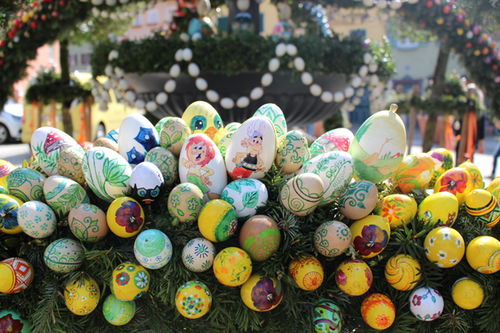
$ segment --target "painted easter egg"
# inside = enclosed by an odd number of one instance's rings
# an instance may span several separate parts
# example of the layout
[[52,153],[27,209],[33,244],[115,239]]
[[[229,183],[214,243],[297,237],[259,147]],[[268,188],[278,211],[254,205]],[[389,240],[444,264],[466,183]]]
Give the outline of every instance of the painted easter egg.
[[195,101],[188,106],[183,113],[182,119],[189,127],[193,133],[204,133],[212,139],[217,133],[219,129],[223,128],[223,123],[221,118],[213,106],[206,102],[202,101]]
[[183,119],[176,117],[168,117],[163,124],[160,133],[160,146],[170,151],[174,156],[179,156],[180,152],[185,140],[192,134],[191,130],[187,124],[185,123]]
[[499,187],[500,187],[500,177],[495,177],[491,182],[486,189],[491,193],[494,190]]
[[98,207],[92,204],[83,203],[71,209],[68,216],[68,226],[75,237],[82,241],[91,242],[97,242],[104,238],[108,234],[109,230],[106,220],[106,214]]
[[328,221],[320,225],[316,230],[314,234],[314,246],[319,253],[327,257],[335,257],[345,252],[351,243],[352,239],[352,235],[348,226],[341,222],[337,221]]
[[459,167],[465,169],[468,173],[470,177],[470,181],[472,184],[473,189],[483,189],[485,184],[484,185],[483,177],[480,170],[479,169],[476,165],[468,161],[463,163],[458,166]]
[[28,168],[18,168],[9,173],[7,177],[8,188],[11,195],[16,197],[25,202],[33,200],[44,201],[43,188],[43,184],[46,178],[39,172],[35,170]]
[[449,192],[453,194],[458,198],[459,204],[463,204],[466,194],[473,190],[473,186],[472,181],[470,175],[466,169],[457,167],[446,171],[436,180],[434,188],[434,193],[443,192]]
[[482,303],[484,299],[484,291],[481,285],[476,281],[466,277],[459,279],[453,284],[452,289],[452,298],[456,305],[457,305],[463,309],[472,310],[478,308]]
[[422,287],[417,289],[412,292],[409,298],[410,306],[410,310],[413,315],[420,320],[425,321],[432,321],[440,317],[443,311],[444,305],[444,300],[439,291],[433,288],[427,287]]
[[0,293],[12,294],[21,292],[28,288],[33,280],[34,276],[34,271],[33,267],[29,262],[22,258],[15,257],[4,260],[0,262]]
[[480,236],[471,240],[469,244],[467,245],[466,254],[467,261],[472,268],[477,271],[484,274],[494,274],[500,270],[500,241],[494,237],[488,236]]
[[320,287],[324,279],[324,271],[323,267],[320,262],[316,257],[310,256],[304,256],[298,258],[291,261],[289,265],[289,273],[299,288],[303,290],[310,291],[315,290]]
[[297,172],[310,157],[307,139],[301,130],[292,130],[278,140],[279,141],[275,162],[276,166],[285,174],[291,174]]
[[130,322],[133,318],[135,314],[136,310],[136,305],[134,301],[124,301],[117,298],[111,293],[106,299],[103,304],[103,315],[107,322],[115,326],[121,326],[125,325]]
[[340,333],[342,330],[342,313],[340,309],[336,304],[329,300],[324,299],[315,304],[312,313],[312,320],[314,328],[314,333]]
[[80,146],[70,146],[66,148],[61,150],[59,154],[59,158],[57,162],[57,166],[58,174],[65,177],[69,178],[81,184],[85,184],[85,179],[82,168],[83,159],[85,152]]
[[408,196],[403,194],[391,194],[393,195],[388,195],[378,202],[375,210],[375,214],[384,218],[389,222],[391,229],[394,229],[403,225],[407,225],[413,220],[417,213],[417,204],[414,198]]
[[14,311],[10,310],[0,310],[0,325],[6,332],[21,333],[31,333],[31,327],[30,323],[22,318],[20,314]]
[[18,223],[24,233],[33,238],[44,238],[50,236],[55,231],[57,224],[57,220],[56,215],[52,209],[45,203],[38,201],[29,201],[21,205],[18,211]]
[[119,152],[118,143],[115,141],[109,138],[105,137],[103,137],[96,139],[94,142],[93,147],[105,147],[117,152]]
[[118,143],[119,133],[120,129],[118,128],[111,130],[107,133],[105,137],[110,139],[117,143]]
[[131,301],[139,298],[148,291],[150,282],[150,276],[148,271],[143,266],[134,264],[129,262],[125,262],[117,266],[112,273],[111,290],[113,294],[118,300]]
[[465,253],[465,243],[463,238],[457,230],[449,227],[439,227],[430,231],[425,238],[424,243],[424,248],[427,259],[442,268],[450,268],[456,266],[462,259]]
[[301,173],[313,173],[318,175],[322,179],[324,186],[324,192],[319,205],[324,205],[332,202],[343,193],[351,181],[353,173],[353,162],[349,153],[340,151],[335,151],[322,154],[313,158],[306,162],[301,170]]
[[357,220],[365,217],[373,211],[377,204],[378,200],[378,190],[374,183],[367,181],[357,181],[348,185],[345,191],[341,196],[339,204],[341,213],[346,217],[350,219]]
[[486,190],[480,189],[475,189],[466,195],[465,200],[466,211],[469,215],[476,216],[479,222],[485,224],[486,226],[491,228],[498,224],[500,220],[500,207],[496,198],[491,193]]
[[236,212],[232,205],[225,201],[218,199],[207,202],[200,212],[198,219],[198,227],[200,232],[204,237],[213,242],[221,242],[230,238],[235,232],[238,224]]
[[3,186],[0,186],[0,194],[7,194],[9,193],[6,187],[5,189]]
[[337,128],[327,132],[323,134],[319,137],[311,144],[310,148],[311,158],[315,157],[323,153],[333,151],[341,151],[348,152],[350,145],[354,138],[354,134],[350,130],[346,128]]
[[435,163],[435,175],[434,179],[437,179],[441,174],[454,167],[454,159],[452,153],[448,150],[444,148],[435,148],[427,153],[434,159]]
[[239,238],[240,245],[250,256],[253,261],[263,261],[267,259],[278,250],[280,243],[280,232],[278,226],[274,220],[267,216],[263,215],[256,215],[246,221],[240,231]]
[[275,129],[276,137],[279,138],[286,135],[288,130],[287,131],[287,126],[286,119],[281,109],[278,105],[271,103],[266,103],[268,104],[261,105],[254,114],[253,117],[264,117],[268,118],[273,125]]
[[270,311],[277,307],[281,303],[283,296],[283,291],[281,282],[274,278],[270,277],[265,277],[260,274],[253,274],[250,278],[241,288],[240,293],[243,303],[249,308],[254,311],[261,312]]
[[47,203],[59,217],[63,217],[67,216],[70,210],[74,207],[82,203],[88,203],[89,199],[83,187],[72,179],[63,176],[55,175],[47,178],[43,186],[44,195]]
[[158,269],[164,267],[170,260],[172,256],[172,245],[170,239],[162,231],[155,229],[150,229],[141,232],[137,237],[134,243],[134,253],[135,257],[140,264],[146,268],[151,269]]
[[[217,145],[221,153],[221,154],[224,158],[225,159],[227,151],[232,141],[232,137],[233,137],[236,130],[242,125],[239,123],[229,123],[225,129],[226,131],[225,133],[220,139],[217,143]],[[229,126],[232,125],[231,127]]]
[[373,279],[373,275],[370,268],[363,260],[355,259],[350,259],[341,263],[338,267],[335,274],[335,280],[339,289],[350,296],[359,296],[365,294],[370,289]]
[[300,216],[305,216],[313,212],[321,201],[323,197],[324,189],[324,184],[321,177],[313,173],[302,173],[289,180],[282,188],[280,192],[280,201],[283,207],[295,215]]
[[268,192],[266,186],[259,180],[248,178],[240,179],[233,181],[226,186],[222,192],[221,199],[231,204],[235,209],[238,217],[249,217],[254,215],[257,213],[257,209],[265,206],[268,198]]
[[388,283],[394,288],[401,291],[407,291],[414,288],[422,278],[421,266],[417,260],[411,256],[406,254],[398,254],[391,257],[387,262],[385,268],[385,277]]
[[86,152],[87,151],[93,147],[93,143],[89,141],[86,141],[79,143],[80,147]]
[[361,314],[364,322],[369,326],[374,329],[379,330],[383,330],[389,328],[394,322],[396,315],[396,311],[395,307],[393,303],[389,297],[383,294],[379,293],[374,293],[367,296],[363,301],[361,305]]
[[77,241],[67,238],[61,238],[50,243],[44,251],[44,261],[48,268],[59,273],[66,273],[77,270],[81,265],[83,261],[83,249]]
[[189,319],[195,319],[203,317],[210,310],[212,303],[212,295],[205,283],[198,281],[189,281],[178,288],[175,298],[175,304],[177,309],[182,316]]
[[151,149],[159,145],[159,136],[156,130],[150,121],[139,113],[134,113],[124,118],[120,126],[118,142],[119,152],[132,166],[144,161],[145,155]]
[[129,191],[128,181],[132,172],[132,168],[122,156],[116,152],[110,149],[102,147],[95,147],[86,152],[83,161],[83,170],[86,182],[91,190],[99,197],[105,201],[110,202],[119,197],[126,195]]
[[391,232],[389,223],[385,218],[375,215],[371,215],[353,223],[350,227],[353,239],[353,244],[354,248],[361,257],[366,258],[371,258],[381,253],[387,245],[390,238],[390,234]]
[[434,193],[426,197],[420,204],[418,210],[418,219],[423,222],[438,225],[452,226],[458,216],[459,204],[457,197],[449,192],[437,192],[439,193]]
[[133,197],[141,203],[145,205],[151,204],[157,199],[158,199],[164,187],[164,182],[162,173],[156,165],[150,162],[141,162],[133,169],[129,181],[129,185],[131,189]]
[[84,316],[93,312],[96,308],[99,302],[100,294],[99,286],[93,278],[89,277],[84,277],[81,279],[73,279],[67,284],[64,290],[64,297],[66,306],[74,315]]
[[194,184],[200,188],[204,194],[211,198],[218,198],[227,184],[227,175],[223,159],[217,147],[210,138],[203,134],[199,133],[191,135],[184,143],[179,160],[179,174],[181,182],[188,182]]
[[400,189],[402,193],[409,193],[413,191],[424,191],[434,176],[434,171],[435,163],[433,158],[429,154],[421,153],[405,156],[399,165],[396,171],[392,174],[391,181],[393,185]]
[[13,196],[5,194],[0,194],[0,231],[7,234],[18,234],[22,232],[22,228],[18,223],[18,219],[19,209],[23,204],[23,202],[17,198]]
[[5,160],[1,159],[0,160],[0,187],[7,188],[8,188],[7,182],[7,178],[8,174],[16,168],[13,164]]
[[213,267],[214,275],[221,284],[231,287],[239,286],[245,283],[250,278],[252,271],[252,264],[250,256],[242,249],[235,247],[228,247],[225,248],[217,254],[214,260]]
[[144,224],[145,217],[144,212],[139,202],[129,197],[120,197],[113,201],[108,208],[106,215],[107,224],[112,233],[122,238],[128,238],[133,237],[140,232]]
[[175,118],[173,117],[167,116],[162,118],[155,124],[155,128],[158,134],[160,135],[162,127],[163,127],[164,123],[168,121],[171,118]]
[[227,170],[232,179],[249,178],[254,178],[258,179],[263,178],[266,172],[271,168],[276,156],[277,140],[273,125],[268,118],[262,117],[252,117],[244,122],[234,133],[231,143],[226,153],[225,159]]
[[146,153],[145,160],[146,162],[150,162],[157,166],[162,175],[165,185],[171,185],[178,181],[178,161],[176,157],[168,150],[162,147],[155,147]]
[[62,150],[70,146],[77,146],[78,144],[71,136],[58,129],[50,127],[40,127],[34,131],[31,137],[31,149],[34,156],[46,174],[50,176],[58,173],[57,163],[59,159],[60,153]]
[[203,193],[196,185],[189,183],[181,183],[174,187],[171,191],[168,197],[168,210],[170,214],[181,222],[191,222],[197,219],[203,206]]
[[198,237],[190,240],[184,247],[182,253],[182,259],[183,263],[187,269],[193,272],[203,272],[209,269],[212,265],[216,254],[216,250],[213,244],[208,240],[204,238]]

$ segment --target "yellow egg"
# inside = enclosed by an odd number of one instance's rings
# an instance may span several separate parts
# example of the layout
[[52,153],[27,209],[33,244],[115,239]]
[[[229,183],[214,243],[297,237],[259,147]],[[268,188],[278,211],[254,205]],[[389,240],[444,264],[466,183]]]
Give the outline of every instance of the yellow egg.
[[404,194],[394,194],[385,196],[382,200],[380,200],[375,209],[375,214],[384,218],[389,222],[391,230],[400,226],[405,225],[411,222],[415,216],[417,212],[417,204],[414,198],[408,196]]
[[477,271],[484,274],[494,274],[500,270],[500,241],[494,237],[488,236],[480,236],[475,238],[467,245],[466,256],[468,262],[471,267]]
[[451,268],[458,264],[462,259],[465,253],[465,243],[460,233],[455,229],[448,227],[439,227],[430,231],[427,235],[424,241],[424,248],[426,256],[428,260],[435,263],[438,267],[445,268]]
[[452,226],[458,216],[459,204],[458,199],[452,194],[448,192],[437,192],[439,193],[434,193],[426,197],[420,204],[418,210],[418,219],[426,223],[449,226]]
[[388,283],[394,288],[401,291],[405,291],[412,290],[422,278],[421,267],[418,261],[410,255],[404,254],[396,254],[387,261],[385,268],[385,277]]
[[435,175],[433,180],[435,180],[442,174],[454,166],[454,159],[452,153],[448,150],[444,148],[435,148],[427,153],[434,159],[435,163]]
[[353,223],[350,227],[354,248],[361,257],[366,258],[374,257],[383,251],[387,245],[390,238],[390,225],[386,219],[377,215],[371,215]]
[[84,316],[89,314],[95,310],[99,302],[100,294],[100,290],[96,281],[90,277],[83,277],[85,278],[71,280],[66,286],[64,292],[65,303],[68,309],[73,313],[80,316]]
[[397,169],[391,178],[391,182],[404,193],[409,193],[415,190],[423,192],[434,176],[434,170],[435,164],[434,160],[430,155],[423,153],[419,153],[417,154],[412,154],[407,156],[402,160]]
[[468,194],[465,198],[465,202],[466,208],[467,213],[473,216],[477,216],[479,221],[487,226],[491,228],[495,226],[500,220],[500,207],[496,198],[491,193],[486,190],[480,189],[475,189]]
[[469,278],[461,278],[454,283],[452,287],[452,297],[454,302],[460,307],[467,310],[477,309],[482,303],[484,299],[484,291],[481,285],[477,282]]
[[108,208],[106,217],[109,228],[114,234],[122,238],[129,238],[138,234],[141,230],[144,224],[145,215],[143,209],[137,201],[129,197],[121,197],[114,200],[113,201]]
[[463,163],[458,166],[459,167],[463,168],[468,171],[469,174],[471,179],[472,187],[475,189],[480,189],[484,188],[484,184],[483,177],[480,170],[479,169],[476,165],[468,161]]
[[232,287],[239,286],[245,283],[250,278],[252,271],[252,263],[249,255],[242,249],[235,247],[227,247],[218,253],[215,258],[213,265],[214,275],[221,284]]
[[213,242],[219,242],[227,240],[235,233],[237,226],[237,214],[233,206],[224,200],[216,199],[208,202],[202,209],[198,218],[198,227],[200,232],[204,237]]
[[212,139],[223,126],[222,119],[213,106],[206,102],[202,101],[197,101],[190,104],[185,110],[182,116],[182,118],[189,127],[193,133],[203,133],[207,135]]
[[373,279],[373,275],[370,268],[363,260],[355,259],[350,259],[341,263],[338,267],[335,274],[335,280],[339,289],[350,296],[359,296],[364,294],[370,289]]
[[149,288],[150,276],[147,270],[142,266],[126,262],[117,266],[112,273],[111,290],[115,297],[120,300],[129,301],[137,299],[147,292]]
[[492,193],[493,191],[494,190],[500,187],[500,177],[496,177],[496,178],[492,180],[492,182],[488,185],[487,190],[488,191]]
[[289,273],[299,288],[303,290],[310,291],[315,290],[320,287],[323,281],[324,277],[324,271],[322,266],[320,262],[316,257],[310,256],[306,256],[304,257],[300,257],[292,261],[289,266]]
[[465,195],[475,188],[473,188],[472,178],[466,169],[458,167],[448,170],[439,177],[436,181],[434,188],[434,193],[443,192],[450,192],[456,196],[460,204],[464,203]]
[[7,188],[7,177],[10,172],[15,169],[15,166],[11,163],[5,160],[1,159],[0,160],[0,186],[6,188]]
[[0,194],[0,231],[7,234],[17,234],[22,233],[22,229],[18,223],[17,217],[19,209],[23,204],[23,202],[17,198],[13,196],[5,194]]
[[210,291],[204,283],[199,281],[189,281],[182,285],[177,291],[175,298],[175,305],[180,314],[186,318],[191,319],[195,319],[203,317],[210,310],[212,302],[212,296]]
[[252,310],[259,312],[263,312],[272,310],[278,306],[281,302],[283,297],[283,290],[280,281],[274,278],[266,277],[260,274],[253,274],[250,278],[242,287],[240,293],[242,299],[245,305]]
[[393,323],[395,319],[396,314],[396,310],[394,305],[390,298],[384,294],[378,293],[373,293],[366,297],[363,301],[361,305],[361,314],[363,319],[365,323],[374,329],[379,330],[383,330],[389,328]]

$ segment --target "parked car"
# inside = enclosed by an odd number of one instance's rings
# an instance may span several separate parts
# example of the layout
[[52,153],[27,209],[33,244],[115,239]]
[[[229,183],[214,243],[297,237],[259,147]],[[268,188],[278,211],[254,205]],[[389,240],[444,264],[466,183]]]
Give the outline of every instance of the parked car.
[[23,111],[23,104],[17,103],[13,100],[9,99],[5,104],[3,108],[0,112],[0,144],[6,143],[10,140],[20,140],[21,138],[22,123]]

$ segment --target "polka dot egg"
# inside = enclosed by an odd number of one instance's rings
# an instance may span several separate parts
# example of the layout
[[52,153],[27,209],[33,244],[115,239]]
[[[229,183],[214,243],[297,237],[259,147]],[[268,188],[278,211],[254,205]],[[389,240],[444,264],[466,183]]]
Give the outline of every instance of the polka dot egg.
[[87,315],[94,311],[98,304],[100,296],[100,290],[96,281],[88,276],[82,279],[74,279],[67,284],[64,291],[64,297],[67,308],[73,313],[80,316]]
[[142,266],[126,262],[121,264],[116,267],[112,274],[111,289],[112,293],[118,298],[116,299],[128,301],[134,300],[142,296],[142,295],[149,290],[150,276],[146,269]]
[[136,258],[141,265],[149,269],[158,269],[164,267],[170,260],[172,256],[172,245],[170,239],[162,231],[155,229],[149,229],[140,233],[137,237],[134,244],[134,253]]
[[42,202],[38,201],[28,201],[19,208],[18,215],[18,222],[24,233],[33,238],[44,238],[50,236],[55,230],[57,225],[57,221],[55,213],[49,206]]
[[430,231],[427,235],[424,241],[424,247],[426,256],[430,261],[435,263],[438,267],[445,268],[451,268],[458,264],[462,259],[465,253],[465,243],[463,238],[458,231],[449,227],[439,227]]
[[197,281],[189,281],[181,286],[177,291],[175,298],[175,305],[180,314],[186,318],[191,319],[195,319],[203,317],[210,309],[212,302],[212,296],[209,289],[203,282]]
[[202,272],[208,270],[212,266],[214,258],[215,258],[216,250],[213,244],[208,240],[202,237],[191,239],[184,247],[182,253],[182,259],[183,263],[188,270],[195,272]]

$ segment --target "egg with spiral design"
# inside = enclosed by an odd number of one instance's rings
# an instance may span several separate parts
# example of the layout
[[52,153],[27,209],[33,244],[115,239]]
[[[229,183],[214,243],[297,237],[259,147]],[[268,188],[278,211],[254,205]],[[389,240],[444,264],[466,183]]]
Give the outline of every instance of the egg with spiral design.
[[372,210],[376,207],[378,199],[378,189],[372,182],[366,181],[356,181],[358,182],[351,183],[341,197],[340,202],[340,212],[346,217],[350,219],[357,220],[365,217],[372,212]]
[[351,243],[352,237],[349,227],[343,223],[338,221],[329,221],[320,225],[315,232],[314,237],[314,246],[319,253],[327,257],[335,257],[345,252]]
[[303,173],[292,178],[282,187],[280,194],[280,201],[283,207],[295,215],[300,216],[306,216],[314,211],[321,200],[324,187],[322,179],[318,175],[311,173]]
[[385,267],[385,277],[388,283],[394,288],[401,291],[407,291],[413,289],[422,278],[421,267],[418,261],[410,255],[404,254],[397,254],[388,260]]

